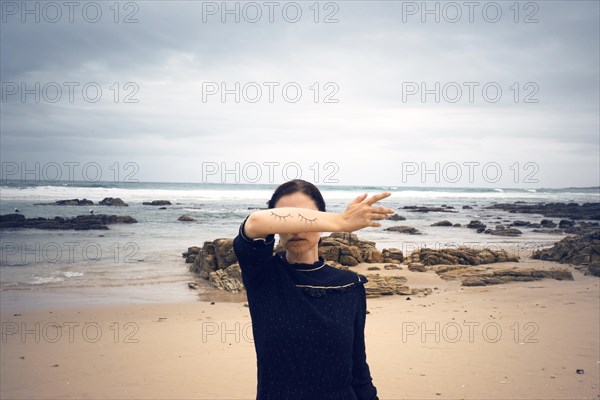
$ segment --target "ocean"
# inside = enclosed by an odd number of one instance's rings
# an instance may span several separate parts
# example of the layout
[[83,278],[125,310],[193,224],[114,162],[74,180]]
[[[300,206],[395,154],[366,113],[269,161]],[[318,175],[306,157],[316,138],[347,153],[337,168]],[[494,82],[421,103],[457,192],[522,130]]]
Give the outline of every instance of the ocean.
[[[187,288],[187,282],[195,279],[181,255],[189,246],[201,246],[204,241],[235,237],[243,219],[256,208],[264,207],[277,185],[252,184],[182,183],[153,183],[2,181],[0,185],[0,214],[10,214],[16,208],[27,217],[71,217],[88,213],[126,215],[134,217],[139,223],[109,225],[109,230],[70,231],[66,230],[7,229],[0,231],[0,294],[4,303],[29,301],[33,306],[50,300],[55,303],[160,302],[196,300],[198,295]],[[504,247],[517,254],[524,254],[541,247],[548,247],[565,235],[532,232],[525,228],[521,237],[503,237],[481,234],[465,227],[471,220],[479,220],[491,226],[516,220],[539,222],[544,216],[531,214],[512,214],[499,210],[488,210],[483,207],[496,203],[600,202],[599,188],[534,189],[445,188],[388,186],[346,186],[320,185],[329,212],[342,212],[350,201],[362,193],[374,194],[388,190],[392,195],[381,202],[406,217],[405,221],[382,221],[382,228],[369,228],[356,232],[360,238],[375,241],[378,249],[394,247],[402,249],[406,254],[421,247],[439,248],[464,246],[479,247]],[[452,206],[457,213],[411,213],[402,206]],[[63,206],[34,204],[74,198],[93,200],[93,206]],[[405,225],[417,228],[422,235],[408,235],[383,230],[394,225]],[[117,197],[128,203],[128,207],[99,206],[98,202],[106,197]],[[172,204],[163,210],[141,203],[154,200],[169,200]],[[459,223],[463,227],[433,227],[429,225],[442,220]],[[183,222],[176,220],[183,214],[191,216],[196,222]],[[473,209],[462,209],[466,204]]]

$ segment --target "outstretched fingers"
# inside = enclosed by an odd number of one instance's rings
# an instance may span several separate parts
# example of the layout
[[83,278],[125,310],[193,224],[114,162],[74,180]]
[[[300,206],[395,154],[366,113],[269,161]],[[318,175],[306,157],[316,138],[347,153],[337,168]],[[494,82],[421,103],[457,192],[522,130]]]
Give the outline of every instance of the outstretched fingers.
[[377,206],[372,206],[371,208],[373,212],[382,213],[394,213],[395,211],[396,210],[387,207]]
[[355,198],[351,203],[351,204],[355,204],[360,203],[367,197],[367,193],[365,193]]
[[381,200],[390,196],[392,194],[389,192],[382,192],[384,193],[377,194],[366,200],[366,203],[370,205],[372,205],[377,202]]

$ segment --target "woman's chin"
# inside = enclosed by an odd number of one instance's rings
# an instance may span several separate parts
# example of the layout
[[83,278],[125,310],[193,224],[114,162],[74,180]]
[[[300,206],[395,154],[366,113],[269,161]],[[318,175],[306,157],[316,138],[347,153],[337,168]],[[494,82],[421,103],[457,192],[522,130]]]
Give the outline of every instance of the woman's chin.
[[286,247],[286,251],[289,253],[295,254],[296,255],[300,255],[302,254],[304,250],[302,247],[303,246],[295,245],[289,245]]
[[304,242],[304,244],[296,243],[298,244],[288,244],[288,246],[286,246],[286,251],[295,255],[299,257],[300,256],[304,253],[308,251],[309,251],[309,249]]

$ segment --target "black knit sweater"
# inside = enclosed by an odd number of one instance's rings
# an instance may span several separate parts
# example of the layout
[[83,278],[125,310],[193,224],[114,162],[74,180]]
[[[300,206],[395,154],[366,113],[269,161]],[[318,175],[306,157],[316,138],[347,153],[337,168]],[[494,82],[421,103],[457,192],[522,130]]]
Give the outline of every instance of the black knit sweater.
[[366,316],[366,295],[364,285],[366,277],[349,270],[342,270],[326,265],[321,257],[315,264],[291,264],[286,261],[284,252],[273,255],[274,235],[270,235],[265,239],[250,239],[244,235],[245,219],[233,243],[233,247],[241,268],[251,316],[258,371],[257,400],[378,400],[377,391],[373,384],[366,358],[364,332]]

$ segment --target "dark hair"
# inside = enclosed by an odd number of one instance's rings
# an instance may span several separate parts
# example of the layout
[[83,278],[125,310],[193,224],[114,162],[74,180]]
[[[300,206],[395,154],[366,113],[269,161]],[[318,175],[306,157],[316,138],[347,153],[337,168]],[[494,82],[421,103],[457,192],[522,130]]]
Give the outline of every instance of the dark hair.
[[299,192],[303,193],[312,199],[315,203],[319,211],[325,212],[326,210],[325,202],[318,188],[312,183],[299,179],[295,179],[290,181],[289,181],[282,184],[276,189],[271,198],[267,203],[269,209],[274,208],[276,203],[281,197]]

